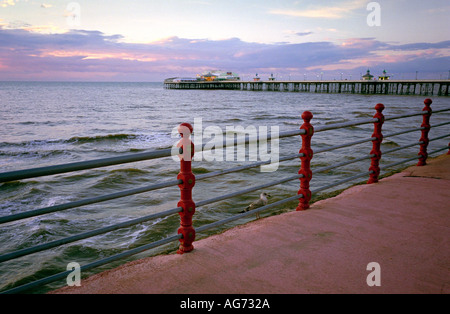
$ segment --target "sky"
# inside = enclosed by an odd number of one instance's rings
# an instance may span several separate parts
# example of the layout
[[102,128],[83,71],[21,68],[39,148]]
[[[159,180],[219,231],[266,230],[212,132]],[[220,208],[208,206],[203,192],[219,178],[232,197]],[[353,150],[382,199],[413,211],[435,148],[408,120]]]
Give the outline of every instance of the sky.
[[151,82],[179,76],[192,77],[206,70],[219,70],[236,72],[244,79],[252,79],[256,73],[263,79],[273,73],[278,79],[309,80],[359,79],[369,69],[374,76],[381,75],[384,69],[394,79],[450,79],[450,2],[446,0],[381,0],[377,1],[357,0],[297,0],[226,0],[83,0],[75,1],[53,0],[0,0],[0,81],[134,81]]

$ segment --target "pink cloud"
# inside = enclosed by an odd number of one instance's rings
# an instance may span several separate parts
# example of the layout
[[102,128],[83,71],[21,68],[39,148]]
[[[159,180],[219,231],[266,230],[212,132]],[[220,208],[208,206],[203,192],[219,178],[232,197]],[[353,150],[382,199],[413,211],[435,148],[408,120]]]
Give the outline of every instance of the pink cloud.
[[277,44],[262,44],[245,42],[237,38],[223,40],[189,39],[174,37],[150,43],[125,43],[120,35],[109,36],[97,31],[73,31],[65,33],[47,34],[38,33],[23,29],[5,29],[0,26],[0,79],[5,80],[51,79],[56,80],[139,80],[160,81],[167,77],[180,76],[192,76],[207,69],[225,69],[240,73],[261,73],[262,68],[277,73],[304,73],[308,71],[326,71],[353,70],[358,73],[362,67],[387,66],[391,69],[423,68],[429,71],[439,71],[449,63],[450,49],[450,41],[435,43],[416,43],[404,45],[394,45],[381,42],[371,38],[348,38],[337,43],[327,42],[310,42],[298,44],[281,43]]

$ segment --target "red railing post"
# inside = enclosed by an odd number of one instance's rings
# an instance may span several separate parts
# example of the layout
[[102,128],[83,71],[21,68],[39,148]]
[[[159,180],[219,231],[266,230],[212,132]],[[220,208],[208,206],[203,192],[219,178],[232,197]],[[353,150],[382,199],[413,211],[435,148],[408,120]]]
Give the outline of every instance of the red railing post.
[[301,194],[304,196],[299,199],[299,204],[296,209],[298,211],[305,210],[309,208],[309,202],[311,198],[311,192],[309,188],[309,183],[312,177],[312,173],[310,165],[310,162],[313,156],[313,152],[311,148],[311,139],[314,133],[314,129],[310,122],[313,117],[313,113],[306,111],[301,115],[304,122],[300,128],[301,129],[305,130],[305,134],[301,134],[302,140],[302,146],[299,152],[304,156],[300,157],[301,161],[301,167],[298,173],[304,176],[300,180],[300,188],[297,194]]
[[431,104],[432,104],[432,100],[428,98],[424,100],[424,102],[425,106],[422,111],[426,111],[427,112],[423,114],[423,121],[421,125],[422,129],[421,132],[421,136],[420,141],[422,142],[420,145],[420,149],[418,155],[420,156],[419,159],[417,166],[422,166],[426,165],[426,161],[428,156],[427,149],[427,148],[429,141],[428,134],[431,127],[430,124],[430,117],[432,113]]
[[375,106],[377,113],[372,117],[378,119],[374,124],[374,132],[371,136],[377,138],[372,141],[373,145],[370,154],[375,156],[371,157],[371,165],[369,169],[372,172],[367,183],[369,184],[378,182],[379,175],[380,173],[379,162],[381,158],[382,153],[381,152],[381,144],[383,139],[382,130],[382,126],[384,122],[384,116],[382,112],[385,108],[383,104],[379,103]]
[[193,246],[192,244],[195,239],[195,230],[192,225],[192,218],[195,212],[195,204],[192,198],[192,190],[195,184],[195,177],[191,169],[192,158],[194,154],[194,145],[189,137],[193,131],[193,127],[187,123],[183,123],[177,128],[182,138],[176,146],[181,148],[182,152],[179,156],[180,160],[180,172],[177,177],[177,179],[184,181],[178,185],[180,189],[181,198],[177,205],[179,207],[183,208],[182,212],[179,213],[180,217],[180,226],[178,230],[178,234],[182,233],[182,237],[180,240],[180,245],[177,253],[182,254],[193,250]]

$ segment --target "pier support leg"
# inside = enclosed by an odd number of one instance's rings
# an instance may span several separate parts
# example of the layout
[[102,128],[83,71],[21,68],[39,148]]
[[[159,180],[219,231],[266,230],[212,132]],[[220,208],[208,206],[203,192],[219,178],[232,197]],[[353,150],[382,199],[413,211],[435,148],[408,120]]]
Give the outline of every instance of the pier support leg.
[[304,156],[300,157],[301,161],[301,167],[298,173],[302,175],[300,179],[300,188],[298,192],[299,196],[301,194],[304,196],[299,200],[299,204],[296,209],[298,211],[305,210],[309,208],[309,202],[311,198],[310,184],[309,183],[312,177],[312,172],[310,166],[310,162],[313,156],[313,152],[311,148],[311,139],[314,133],[314,129],[310,122],[313,117],[313,113],[306,111],[301,115],[304,122],[300,128],[301,130],[305,130],[305,133],[301,135],[302,139],[302,146],[299,152]]

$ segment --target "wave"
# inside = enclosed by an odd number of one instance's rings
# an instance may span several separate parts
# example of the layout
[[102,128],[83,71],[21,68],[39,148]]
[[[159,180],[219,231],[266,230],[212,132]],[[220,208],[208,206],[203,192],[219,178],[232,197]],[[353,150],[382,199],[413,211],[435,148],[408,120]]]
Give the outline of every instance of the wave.
[[127,175],[128,174],[132,175],[147,174],[150,172],[142,169],[132,168],[127,168],[125,169],[117,169],[111,170],[108,172],[112,174],[115,173]]
[[69,143],[87,143],[98,142],[111,141],[115,141],[132,140],[138,138],[139,135],[133,134],[109,134],[107,135],[90,136],[80,137],[73,137],[66,141],[64,142]]
[[124,169],[116,169],[109,171],[107,175],[101,178],[90,187],[90,189],[98,189],[100,190],[112,188],[121,187],[125,188],[129,185],[134,184],[148,180],[148,171],[140,169],[134,168],[128,168]]
[[[153,135],[133,134],[121,133],[116,134],[112,134],[91,136],[77,136],[64,140],[65,139],[45,140],[34,140],[21,142],[17,143],[9,142],[0,142],[0,148],[9,147],[36,147],[52,145],[59,144],[90,143],[99,142],[122,141],[131,140],[141,140],[147,138],[148,136],[150,140],[153,137],[158,137],[158,134]],[[166,135],[170,137],[169,133]]]
[[202,174],[211,172],[211,170],[209,170],[203,167],[196,167],[192,169],[193,173],[198,174]]
[[19,143],[9,142],[1,142],[0,144],[0,148],[17,147],[32,147],[47,146],[53,144],[57,144],[64,143],[64,141],[60,140],[30,140],[32,141],[17,142]]
[[385,140],[382,142],[382,146],[389,147],[398,147],[401,146],[397,143],[391,140]]
[[300,119],[301,121],[301,114],[300,116],[292,115],[277,115],[279,116],[274,116],[273,119],[278,119],[282,120],[286,119],[287,120],[298,120]]
[[139,152],[148,149],[163,148],[167,148],[171,147],[174,141],[171,137],[170,133],[158,132],[151,134],[135,134],[123,133],[88,136],[77,136],[67,139],[33,140],[16,143],[12,142],[0,142],[0,156],[11,157],[33,157],[46,158],[69,153],[74,147],[86,145],[91,146],[91,150],[103,152]]
[[53,121],[47,120],[49,121],[28,121],[16,122],[17,125],[28,126],[50,126],[63,125],[68,122],[63,120],[59,121]]
[[4,192],[11,189],[18,189],[24,187],[26,187],[38,184],[39,182],[34,180],[30,180],[28,181],[13,181],[7,182],[0,184],[0,191]]
[[28,230],[26,239],[22,242],[22,247],[19,246],[19,248],[25,248],[42,243],[49,242],[47,241],[53,240],[54,235],[55,235],[53,231],[48,227],[44,225],[39,225],[39,227],[38,227],[33,230]]
[[358,111],[354,111],[353,110],[352,115],[353,113],[356,118],[368,118],[372,117],[374,113],[372,112],[364,112]]
[[349,121],[349,119],[342,118],[338,119],[340,118],[335,119],[337,118],[334,119],[331,121],[326,122],[323,124],[328,125],[335,124],[344,123]]
[[0,151],[0,156],[15,157],[34,157],[45,158],[55,156],[62,155],[66,153],[66,151],[62,150],[52,150],[50,151]]
[[259,114],[255,116],[251,119],[254,120],[267,120],[269,117],[269,119],[273,117],[272,116],[268,114]]

